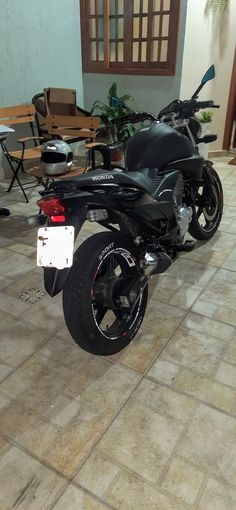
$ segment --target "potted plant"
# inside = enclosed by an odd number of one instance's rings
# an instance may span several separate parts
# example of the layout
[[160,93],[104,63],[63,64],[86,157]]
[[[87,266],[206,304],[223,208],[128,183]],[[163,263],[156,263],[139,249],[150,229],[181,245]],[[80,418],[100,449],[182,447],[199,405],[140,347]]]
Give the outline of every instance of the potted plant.
[[[209,111],[202,111],[198,117],[197,117],[201,124],[202,132],[202,137],[206,135],[211,133],[211,131],[210,127],[213,115],[213,112]],[[200,155],[205,159],[207,159],[208,158],[209,144],[204,143],[200,143],[199,145],[198,143],[199,151]]]
[[[91,115],[95,110],[99,112],[101,120],[101,127],[95,140],[111,144],[118,141],[122,142],[124,149],[110,152],[112,161],[121,161],[124,156],[124,151],[127,141],[135,133],[135,128],[131,123],[124,126],[119,126],[119,122],[115,123],[111,122],[126,114],[128,113],[124,103],[132,99],[131,96],[126,94],[119,97],[117,91],[117,83],[114,81],[108,91],[108,100],[107,104],[101,101],[95,101],[92,106]],[[114,97],[117,101],[118,106],[114,106]]]
[[212,121],[213,113],[214,112],[209,111],[202,111],[198,117],[198,119],[202,124],[206,124],[210,125],[208,124]]

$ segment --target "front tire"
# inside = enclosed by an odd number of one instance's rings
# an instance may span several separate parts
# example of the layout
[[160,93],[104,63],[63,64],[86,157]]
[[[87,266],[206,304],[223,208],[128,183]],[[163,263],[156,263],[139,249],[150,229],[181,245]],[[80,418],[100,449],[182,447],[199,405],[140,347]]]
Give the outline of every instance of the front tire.
[[68,275],[63,292],[63,308],[65,320],[70,333],[77,344],[83,349],[91,353],[101,355],[110,355],[120,351],[135,337],[144,317],[148,294],[148,287],[143,288],[138,286],[140,274],[137,263],[136,250],[135,246],[119,234],[108,233],[104,232],[93,235],[82,244],[75,253],[73,265]]
[[206,162],[206,167],[203,172],[203,185],[199,186],[195,193],[192,219],[189,225],[189,232],[195,239],[205,241],[212,238],[219,227],[223,211],[223,192],[221,182],[219,176],[210,163]]

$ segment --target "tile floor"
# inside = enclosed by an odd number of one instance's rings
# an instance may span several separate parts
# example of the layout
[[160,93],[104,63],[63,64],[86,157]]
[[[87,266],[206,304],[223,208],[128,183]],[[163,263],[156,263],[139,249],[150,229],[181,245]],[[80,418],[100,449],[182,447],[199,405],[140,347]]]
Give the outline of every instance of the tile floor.
[[[142,329],[130,346],[120,353],[109,358],[95,357],[84,352],[74,344],[64,325],[60,296],[52,299],[44,293],[42,271],[36,267],[35,256],[36,229],[29,218],[36,213],[36,192],[31,193],[30,204],[24,204],[18,191],[7,195],[2,184],[0,195],[1,205],[9,205],[12,215],[6,219],[0,218],[0,459],[0,510],[18,509],[23,510],[188,510],[235,510],[236,502],[236,167],[228,165],[228,158],[220,158],[214,163],[223,181],[225,200],[224,215],[220,229],[211,242],[199,246],[194,252],[182,255],[165,275],[152,281],[150,302]],[[84,239],[92,231],[87,225],[79,239]]]

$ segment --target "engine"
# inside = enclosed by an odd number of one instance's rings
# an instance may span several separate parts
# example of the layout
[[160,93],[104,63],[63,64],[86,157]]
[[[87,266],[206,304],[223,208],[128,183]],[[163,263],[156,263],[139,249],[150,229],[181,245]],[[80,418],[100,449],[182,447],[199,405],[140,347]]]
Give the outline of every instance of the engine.
[[174,207],[176,219],[177,224],[179,228],[179,236],[182,240],[188,230],[188,227],[192,217],[192,209],[191,207],[187,207],[183,202],[184,190],[184,181],[182,175],[180,175],[176,184],[174,191]]

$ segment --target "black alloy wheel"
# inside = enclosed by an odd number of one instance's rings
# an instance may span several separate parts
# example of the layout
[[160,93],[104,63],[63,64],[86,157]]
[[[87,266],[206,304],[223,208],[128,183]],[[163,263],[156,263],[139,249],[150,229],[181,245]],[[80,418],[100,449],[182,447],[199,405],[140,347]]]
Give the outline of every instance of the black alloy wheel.
[[217,172],[210,166],[208,170],[211,172],[211,179],[206,171],[203,172],[203,183],[196,191],[192,219],[189,225],[189,232],[196,240],[207,240],[211,239],[219,227],[223,211],[223,192],[221,182]]
[[104,355],[114,354],[124,348],[135,336],[142,322],[146,308],[148,291],[147,285],[138,267],[135,246],[119,234],[107,233],[100,233],[94,235],[85,241],[78,249],[74,258],[74,263],[67,278],[63,293],[63,304],[64,314],[67,326],[74,340],[84,349],[92,353]]

